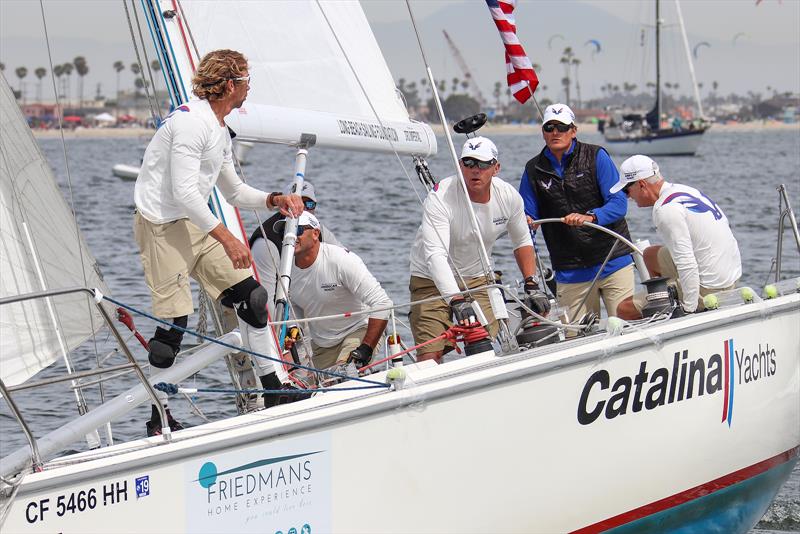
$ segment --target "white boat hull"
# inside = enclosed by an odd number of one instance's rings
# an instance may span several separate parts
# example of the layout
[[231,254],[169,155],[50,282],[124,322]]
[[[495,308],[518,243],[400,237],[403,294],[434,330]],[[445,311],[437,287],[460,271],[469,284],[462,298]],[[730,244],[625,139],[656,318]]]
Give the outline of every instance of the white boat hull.
[[700,531],[747,532],[760,517],[797,460],[800,442],[800,294],[774,300],[676,319],[616,338],[598,336],[504,357],[479,355],[438,366],[431,364],[408,371],[416,384],[393,392],[329,392],[312,399],[178,432],[168,445],[153,438],[53,461],[44,472],[29,474],[23,480],[4,527],[7,532],[241,532],[250,531],[295,532],[594,532],[618,527],[621,531],[665,531],[687,525]]
[[112,168],[112,173],[113,175],[126,181],[135,181],[137,178],[140,170],[140,166],[129,165],[125,164],[115,164]]
[[613,138],[606,137],[604,146],[612,155],[627,155],[642,154],[650,156],[677,155],[695,155],[701,142],[704,131],[692,132],[678,132],[673,135],[648,136],[625,138]]

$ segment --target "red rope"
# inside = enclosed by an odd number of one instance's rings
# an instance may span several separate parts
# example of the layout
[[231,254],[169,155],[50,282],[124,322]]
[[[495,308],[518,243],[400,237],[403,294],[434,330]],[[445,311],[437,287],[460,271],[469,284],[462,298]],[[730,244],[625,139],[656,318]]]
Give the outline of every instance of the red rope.
[[466,327],[457,325],[452,326],[442,334],[428,341],[419,344],[400,352],[371,363],[357,370],[360,372],[399,357],[424,346],[434,343],[443,339],[452,342],[457,353],[461,353],[457,343],[459,341],[470,343],[484,339],[489,337],[488,333],[480,323],[474,323]]

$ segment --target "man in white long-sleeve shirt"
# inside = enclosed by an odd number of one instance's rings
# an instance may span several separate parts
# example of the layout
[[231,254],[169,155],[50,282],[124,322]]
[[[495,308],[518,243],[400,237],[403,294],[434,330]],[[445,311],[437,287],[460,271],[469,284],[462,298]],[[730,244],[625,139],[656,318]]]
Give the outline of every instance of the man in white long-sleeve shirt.
[[[664,246],[650,246],[644,252],[645,263],[651,276],[666,276],[671,284],[676,284],[682,308],[689,313],[703,310],[702,297],[708,294],[733,288],[742,274],[741,259],[738,244],[729,226],[728,219],[716,203],[699,190],[689,186],[665,182],[655,161],[645,155],[635,155],[622,163],[620,181],[611,188],[612,193],[622,190],[641,207],[653,207],[652,217],[658,233],[664,242]],[[641,310],[645,303],[645,292],[623,300],[618,309],[619,318],[634,319],[641,317]]]
[[[223,296],[223,304],[235,308],[245,344],[254,351],[276,356],[276,348],[267,328],[266,291],[251,277],[251,259],[248,247],[236,238],[213,214],[207,203],[215,184],[232,205],[245,208],[278,209],[285,214],[302,213],[302,201],[298,195],[268,194],[244,184],[237,175],[232,162],[230,133],[223,119],[232,111],[241,107],[248,93],[250,80],[247,61],[241,53],[230,50],[217,50],[206,55],[199,64],[193,80],[193,92],[198,98],[179,106],[162,123],[147,148],[134,193],[136,210],[134,230],[148,286],[152,294],[153,314],[173,324],[170,328],[158,327],[149,344],[149,360],[154,367],[167,368],[174,362],[193,306],[188,277],[196,279],[213,299]],[[280,386],[272,361],[259,359],[258,363],[265,387]],[[155,408],[146,429],[150,435],[160,433],[161,421]],[[171,419],[170,428],[180,428],[180,424]]]
[[[452,325],[451,314],[461,323],[474,312],[470,304],[459,292],[466,289],[461,282],[461,276],[470,289],[485,285],[487,281],[466,199],[457,176],[451,176],[440,181],[429,194],[424,203],[422,223],[412,246],[410,257],[411,269],[410,291],[412,302],[434,297],[443,297],[439,300],[413,305],[409,313],[412,332],[416,344],[427,342],[440,335]],[[470,201],[476,216],[481,238],[490,258],[495,241],[507,232],[511,239],[516,262],[525,280],[525,290],[533,297],[531,302],[539,313],[547,313],[548,301],[538,289],[534,277],[536,269],[532,242],[524,213],[523,199],[514,187],[497,177],[500,170],[497,147],[485,136],[468,139],[462,150],[460,164]],[[417,361],[432,359],[439,361],[446,350],[453,347],[441,339],[417,350]],[[495,336],[500,328],[493,315],[487,292],[483,289],[474,296],[486,316],[490,335]]]
[[[320,241],[321,226],[317,218],[309,212],[303,212],[299,218],[294,263],[291,275],[290,301],[293,307],[307,318],[358,312],[372,308],[387,308],[392,306],[392,302],[379,283],[356,254],[342,247]],[[360,315],[341,316],[329,320],[310,322],[307,328],[311,338],[314,366],[323,369],[352,362],[358,367],[368,364],[387,324],[389,310]]]

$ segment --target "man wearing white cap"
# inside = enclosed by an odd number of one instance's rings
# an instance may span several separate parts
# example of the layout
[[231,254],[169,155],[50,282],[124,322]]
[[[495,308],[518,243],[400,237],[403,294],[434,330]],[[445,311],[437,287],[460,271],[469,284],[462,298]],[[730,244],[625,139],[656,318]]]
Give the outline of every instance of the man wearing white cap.
[[[282,214],[276,213],[261,224],[250,236],[249,243],[257,273],[261,284],[274,299],[276,286],[284,232],[276,229],[276,224],[284,218]],[[303,202],[305,211],[314,214],[317,207],[317,199],[312,182],[304,181],[300,195]],[[328,244],[339,246],[343,246],[336,238],[332,231],[323,225],[321,229],[320,240]],[[295,183],[290,183],[285,190],[286,195],[294,193]],[[270,313],[273,312],[274,302],[270,299]]]
[[[473,322],[477,315],[471,305],[459,292],[466,289],[461,282],[462,277],[470,289],[487,284],[478,248],[478,244],[464,193],[461,189],[458,176],[451,176],[440,181],[427,196],[423,208],[423,219],[410,253],[411,271],[410,289],[412,302],[434,297],[443,297],[438,300],[412,306],[409,314],[412,332],[416,344],[427,342],[440,335],[452,325],[451,314],[461,324]],[[537,313],[546,314],[550,304],[535,284],[535,262],[532,243],[525,218],[522,198],[512,186],[499,178],[500,165],[496,145],[486,137],[476,137],[467,140],[462,149],[460,164],[469,198],[476,216],[481,239],[490,257],[496,239],[507,232],[512,242],[516,262],[525,280],[525,289],[530,295],[529,302]],[[432,359],[440,361],[442,354],[453,347],[441,340],[417,350],[417,361]],[[489,334],[495,336],[499,329],[490,305],[487,292],[483,289],[475,297],[487,318]]]
[[[303,212],[298,221],[294,263],[291,275],[291,305],[304,317],[316,317],[356,312],[372,308],[387,308],[392,306],[392,301],[358,256],[345,248],[320,241],[321,226],[314,214]],[[373,312],[367,315],[353,315],[308,323],[307,331],[310,335],[314,366],[321,369],[353,362],[358,368],[368,364],[386,326],[389,310]],[[279,222],[278,231],[283,231]]]
[[[553,218],[560,218],[566,224],[546,224],[541,227],[555,273],[559,303],[567,308],[570,321],[579,320],[588,310],[599,315],[601,296],[609,315],[615,315],[618,304],[633,293],[634,280],[632,258],[628,249],[606,233],[583,226],[587,222],[607,227],[629,239],[629,234],[625,218],[627,203],[623,194],[609,191],[618,178],[618,172],[606,150],[599,146],[578,142],[574,114],[568,106],[554,103],[544,111],[542,131],[546,147],[526,164],[519,190],[525,202],[525,211],[530,220]],[[596,278],[591,293],[587,294]]]
[[[641,207],[653,207],[653,222],[665,245],[648,247],[644,252],[645,263],[651,276],[665,276],[677,287],[681,305],[686,312],[703,311],[702,297],[708,294],[733,288],[742,274],[741,259],[738,244],[729,226],[728,219],[716,203],[700,191],[692,187],[665,182],[655,161],[645,155],[636,155],[627,159],[621,166],[622,175],[611,191],[623,191]],[[641,318],[641,310],[645,303],[645,293],[639,293],[625,300],[618,308],[619,316],[624,319]]]

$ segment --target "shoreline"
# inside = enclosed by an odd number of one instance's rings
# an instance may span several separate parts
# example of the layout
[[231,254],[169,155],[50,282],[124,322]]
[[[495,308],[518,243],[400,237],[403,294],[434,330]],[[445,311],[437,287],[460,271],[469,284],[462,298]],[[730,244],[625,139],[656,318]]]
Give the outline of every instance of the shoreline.
[[[147,141],[156,130],[148,128],[84,128],[80,127],[73,130],[64,130],[64,139],[94,139],[117,138],[142,138]],[[751,132],[789,130],[800,130],[800,123],[786,123],[775,121],[754,121],[745,123],[714,124],[709,131],[712,134],[716,132]],[[539,134],[539,124],[496,124],[488,123],[480,131],[486,135],[524,135]],[[49,130],[33,130],[34,136],[38,139],[47,139],[60,138],[61,134],[57,128]],[[597,133],[597,125],[590,123],[578,123],[578,131],[586,133]],[[442,135],[442,127],[438,125],[431,125],[436,135]]]

